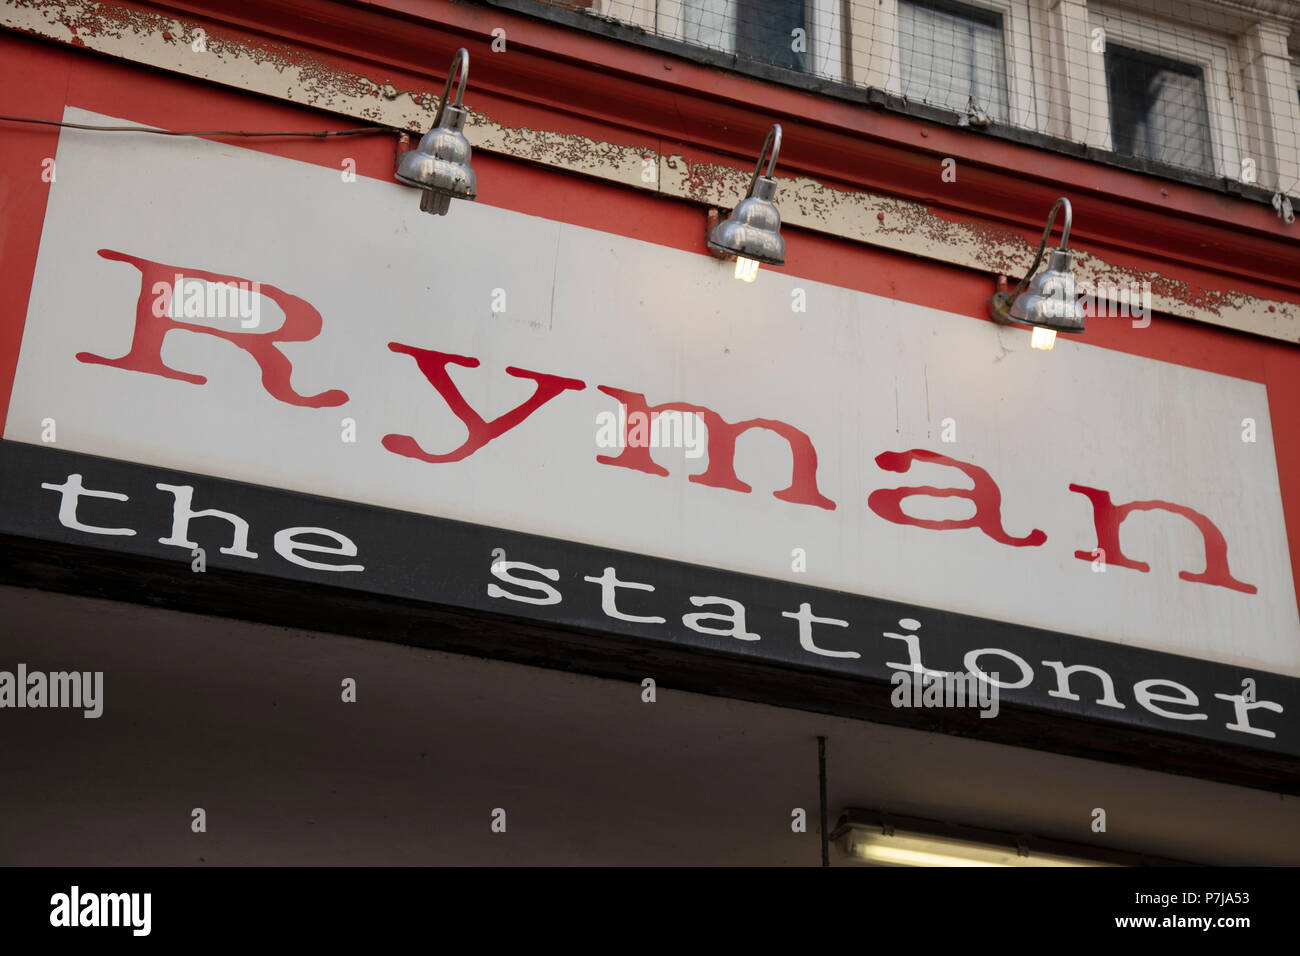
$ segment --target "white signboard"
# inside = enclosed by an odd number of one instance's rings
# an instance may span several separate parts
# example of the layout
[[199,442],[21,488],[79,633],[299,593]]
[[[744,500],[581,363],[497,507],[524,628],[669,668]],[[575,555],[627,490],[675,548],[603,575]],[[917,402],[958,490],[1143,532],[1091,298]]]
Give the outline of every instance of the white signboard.
[[[764,270],[750,285],[701,250],[691,253],[479,204],[456,202],[447,218],[422,214],[414,191],[247,149],[191,140],[63,131],[4,438],[39,444],[55,423],[57,447],[624,549],[1300,676],[1300,634],[1264,385],[1059,339],[1053,352],[1030,351],[1028,333],[975,320],[983,301],[961,316]],[[645,430],[641,403],[667,411]],[[70,109],[74,122],[122,122]],[[1253,419],[1255,441],[1243,441],[1243,419]],[[892,492],[922,486],[949,494]]]

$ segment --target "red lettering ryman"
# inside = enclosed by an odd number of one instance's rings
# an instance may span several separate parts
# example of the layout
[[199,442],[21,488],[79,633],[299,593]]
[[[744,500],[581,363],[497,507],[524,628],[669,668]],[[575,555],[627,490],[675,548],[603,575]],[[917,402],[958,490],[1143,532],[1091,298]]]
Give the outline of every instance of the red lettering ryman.
[[[312,396],[298,393],[291,384],[293,366],[277,345],[313,340],[324,323],[319,312],[305,300],[263,282],[259,289],[284,311],[285,320],[277,330],[258,332],[231,332],[177,320],[156,306],[178,274],[214,283],[248,283],[243,278],[160,263],[116,251],[99,250],[101,257],[130,264],[142,274],[132,341],[127,354],[115,359],[84,352],[76,354],[79,361],[204,385],[206,377],[170,367],[161,359],[165,335],[176,330],[201,334],[230,343],[248,355],[260,370],[262,387],[276,400],[292,405],[316,408],[342,405],[350,399],[345,391],[333,388]],[[983,468],[923,449],[883,452],[874,459],[881,469],[905,474],[915,462],[953,467],[973,483],[971,488],[904,487],[872,491],[867,506],[883,520],[933,531],[976,529],[996,542],[1013,547],[1041,547],[1048,536],[1036,528],[1017,538],[1003,527],[1000,490],[994,478]],[[817,455],[811,436],[793,425],[774,418],[752,418],[731,423],[716,410],[680,399],[649,406],[645,394],[602,384],[596,388],[623,404],[628,418],[650,421],[667,410],[698,415],[707,429],[708,468],[688,480],[708,487],[748,494],[753,490],[735,471],[736,442],[742,434],[758,428],[778,436],[788,444],[792,458],[791,482],[773,496],[788,503],[834,510],[837,504],[820,492],[817,483]],[[525,402],[489,421],[473,408],[451,380],[448,365],[477,369],[479,359],[390,342],[389,350],[414,359],[418,370],[467,429],[467,437],[451,451],[429,452],[411,435],[386,434],[382,446],[395,454],[433,464],[462,461],[523,423],[538,409],[566,391],[586,389],[582,380],[507,366],[507,375],[532,380],[537,387]],[[1129,557],[1121,550],[1120,525],[1134,511],[1163,511],[1190,521],[1203,536],[1206,570],[1199,572],[1179,571],[1181,579],[1254,594],[1256,587],[1234,578],[1229,569],[1226,538],[1209,517],[1189,507],[1155,499],[1115,505],[1107,491],[1071,483],[1068,490],[1086,496],[1092,504],[1098,551],[1075,550],[1077,558],[1090,561],[1099,550],[1110,565],[1149,573],[1149,564]],[[911,517],[902,508],[904,500],[916,496],[966,498],[976,507],[971,518],[935,520]],[[618,456],[597,455],[597,463],[668,478],[668,470],[654,461],[645,443],[626,441]]]

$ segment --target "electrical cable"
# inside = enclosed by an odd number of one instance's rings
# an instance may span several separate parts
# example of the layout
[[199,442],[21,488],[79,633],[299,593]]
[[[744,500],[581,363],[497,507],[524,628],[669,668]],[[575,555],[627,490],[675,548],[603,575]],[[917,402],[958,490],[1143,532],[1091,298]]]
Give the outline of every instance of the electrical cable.
[[817,737],[818,743],[819,784],[820,809],[821,863],[822,867],[830,867],[827,792],[826,753],[826,738],[823,734]]
[[311,137],[315,138],[403,132],[394,128],[385,126],[372,126],[338,130],[312,131],[242,131],[220,130],[179,131],[139,126],[106,126],[82,124],[33,118],[0,115],[0,121],[35,124],[94,131],[150,133],[159,135],[205,137],[213,136],[230,137]]

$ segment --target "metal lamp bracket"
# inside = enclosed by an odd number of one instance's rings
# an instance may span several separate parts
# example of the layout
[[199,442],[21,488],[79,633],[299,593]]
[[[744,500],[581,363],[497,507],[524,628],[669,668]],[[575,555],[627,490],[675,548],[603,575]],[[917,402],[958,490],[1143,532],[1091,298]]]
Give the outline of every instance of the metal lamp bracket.
[[707,212],[705,233],[706,237],[706,247],[711,255],[720,260],[727,260],[733,258],[732,256],[715,250],[707,246],[707,239],[712,233],[715,228],[722,222],[723,218],[720,209],[716,207],[710,207]]
[[762,149],[760,152],[756,166],[746,193],[746,198],[753,196],[755,187],[763,167],[763,162],[765,155],[769,157],[766,171],[761,174],[766,178],[771,178],[779,155],[782,138],[782,127],[778,124],[773,124],[769,130]]
[[469,64],[469,55],[467,49],[459,48],[453,58],[444,88],[432,126],[436,127],[440,125],[444,110],[449,101],[453,84],[453,80],[457,80],[457,90],[453,105],[458,108],[462,108],[463,95],[467,84]]
[[1009,325],[1015,324],[1011,318],[1009,312],[1014,299],[1009,290],[1009,278],[1005,275],[998,275],[995,284],[995,291],[989,302],[989,317],[998,324]]

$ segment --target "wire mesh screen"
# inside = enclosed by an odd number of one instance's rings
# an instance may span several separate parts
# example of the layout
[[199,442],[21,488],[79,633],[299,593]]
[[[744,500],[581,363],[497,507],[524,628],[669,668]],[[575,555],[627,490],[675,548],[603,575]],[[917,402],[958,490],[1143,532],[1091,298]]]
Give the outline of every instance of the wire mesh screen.
[[760,64],[884,91],[904,101],[946,111],[958,125],[1015,127],[1170,169],[1241,182],[1292,195],[1300,185],[1300,73],[1291,46],[1300,54],[1300,0],[967,0],[538,0],[571,7],[726,56],[738,71]]
[[1001,14],[975,7],[901,1],[898,5],[899,74],[901,91],[906,98],[942,107],[957,112],[981,109],[993,121],[1008,122],[1008,90],[1004,38],[1004,21]]
[[683,39],[687,42],[734,54],[747,59],[806,72],[810,67],[806,43],[796,42],[801,32],[806,38],[808,25],[804,4],[779,0],[685,0],[682,4],[682,23]]
[[1122,154],[1146,158],[1170,165],[1212,173],[1212,148],[1206,84],[1203,68],[1165,57],[1113,44],[1105,52],[1106,81],[1110,94],[1110,127],[1114,151]]

